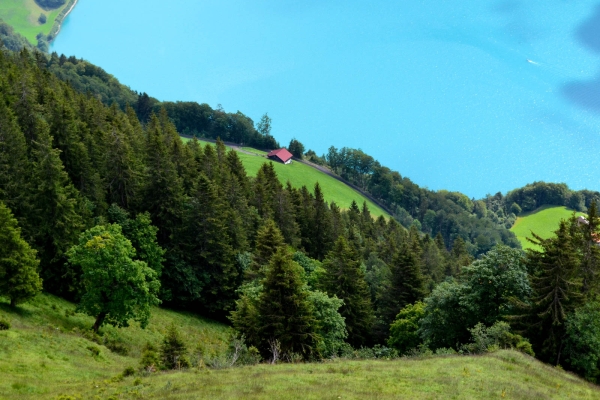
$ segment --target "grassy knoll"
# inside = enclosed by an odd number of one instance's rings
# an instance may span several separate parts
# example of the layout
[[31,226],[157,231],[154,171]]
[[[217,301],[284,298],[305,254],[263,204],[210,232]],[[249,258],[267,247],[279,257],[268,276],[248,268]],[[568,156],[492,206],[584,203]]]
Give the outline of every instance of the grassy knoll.
[[[34,0],[2,0],[0,3],[0,18],[10,25],[19,33],[28,39],[34,45],[38,44],[36,37],[40,32],[48,36],[58,15],[63,8],[67,6],[68,2],[59,8],[54,10],[47,11],[38,6]],[[38,22],[39,15],[43,13],[47,18],[47,22],[43,25]]]
[[[286,165],[274,162],[274,166],[280,181],[285,185],[289,179],[293,187],[299,188],[305,186],[312,192],[316,182],[320,183],[326,201],[330,202],[334,201],[339,206],[344,209],[348,209],[354,199],[361,206],[365,200],[373,216],[377,217],[381,215],[387,217],[389,216],[385,211],[358,192],[345,184],[308,165],[296,162]],[[265,152],[251,148],[244,147],[243,150],[254,153],[255,155],[247,154],[239,152],[239,156],[242,161],[249,176],[255,176],[262,165],[270,160],[264,158]],[[210,142],[199,141],[204,145]],[[186,141],[191,140],[183,137],[182,140]]]
[[[126,328],[105,327],[101,329],[101,345],[93,341],[89,330],[94,321],[91,317],[80,314],[72,314],[75,308],[73,304],[50,295],[39,295],[32,302],[20,305],[15,312],[0,297],[0,319],[9,320],[12,329],[0,331],[0,399],[13,398],[18,399],[53,398],[64,393],[80,393],[95,383],[110,379],[123,372],[124,368],[138,366],[143,346],[149,342],[157,346],[161,343],[164,334],[171,323],[179,327],[192,353],[215,354],[224,351],[229,339],[230,327],[191,315],[157,308],[153,309],[151,321],[146,329],[142,329],[136,324]],[[117,354],[118,346],[127,350],[125,355]],[[97,348],[99,355],[93,354]],[[113,348],[112,352],[106,345]]]
[[123,393],[129,390],[137,390],[141,398],[190,399],[200,398],[223,399],[412,399],[565,399],[569,398],[586,399],[599,398],[600,392],[598,388],[562,371],[540,363],[529,357],[513,351],[501,351],[490,355],[469,357],[465,356],[437,357],[426,359],[404,359],[389,361],[349,361],[345,360],[315,364],[277,365],[263,365],[214,371],[195,371],[155,376],[144,381],[136,388],[132,387],[131,381],[122,383],[114,393]]
[[[525,213],[518,217],[514,225],[510,230],[515,234],[522,245],[523,249],[532,248],[536,248],[536,246],[526,240],[527,237],[531,237],[531,231],[543,238],[549,238],[558,227],[561,219],[567,219],[572,216],[573,211],[563,206],[543,206],[529,213]],[[583,213],[577,213],[577,215],[586,215]]]

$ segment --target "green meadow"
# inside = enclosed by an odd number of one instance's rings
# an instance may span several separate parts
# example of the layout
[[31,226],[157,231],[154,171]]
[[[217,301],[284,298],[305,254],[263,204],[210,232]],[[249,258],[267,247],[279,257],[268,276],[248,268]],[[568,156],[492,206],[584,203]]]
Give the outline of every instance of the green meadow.
[[[34,0],[2,0],[0,3],[0,18],[10,25],[19,33],[25,37],[33,44],[37,44],[36,36],[40,33],[48,36],[56,19],[61,10],[69,4],[67,3],[59,8],[51,11],[47,11],[37,5]],[[47,19],[46,23],[42,25],[37,21],[42,13],[46,15]]]
[[[208,369],[203,361],[224,351],[232,330],[224,325],[191,315],[155,308],[149,325],[144,331],[135,325],[125,328],[103,327],[101,339],[108,344],[100,344],[88,333],[94,319],[74,312],[75,306],[67,301],[45,294],[13,310],[0,298],[0,318],[11,322],[11,328],[0,332],[0,399],[7,399],[236,399],[398,399],[493,399],[595,399],[600,398],[599,388],[561,370],[541,363],[530,357],[514,351],[500,351],[480,356],[442,356],[388,360],[332,360],[316,363],[271,365],[267,364],[223,369]],[[194,367],[185,371],[147,373],[138,370],[142,346],[148,342],[158,345],[171,322],[183,333]],[[138,371],[125,378],[122,373],[129,366]]]
[[[299,188],[305,186],[312,192],[316,182],[320,183],[326,201],[330,202],[334,202],[343,209],[348,209],[354,199],[361,207],[365,200],[371,213],[374,217],[383,216],[388,217],[389,215],[380,207],[352,188],[319,170],[308,165],[297,162],[285,165],[281,163],[273,162],[275,169],[281,183],[285,185],[289,179],[293,187]],[[271,161],[264,157],[267,153],[256,149],[243,147],[243,150],[254,154],[237,153],[245,166],[247,174],[254,177],[263,164]],[[204,145],[210,142],[199,141]],[[182,140],[186,141],[191,140],[183,137]]]
[[0,297],[0,320],[8,321],[12,328],[0,331],[0,399],[18,399],[53,398],[63,394],[80,393],[117,376],[127,367],[138,368],[143,347],[148,343],[158,346],[171,323],[175,324],[184,336],[191,354],[203,354],[209,357],[224,352],[232,331],[225,325],[189,314],[154,308],[150,322],[146,329],[142,329],[135,323],[126,328],[103,327],[100,331],[102,336],[94,337],[89,330],[95,320],[91,317],[75,313],[75,305],[52,295],[41,294],[28,303],[19,305],[15,311]]
[[[518,217],[514,225],[510,230],[514,233],[524,249],[538,247],[531,243],[525,238],[532,238],[531,231],[543,238],[547,238],[551,237],[556,229],[558,229],[561,219],[569,219],[574,211],[562,206],[543,206],[529,213],[525,213]],[[579,212],[575,214],[578,216],[586,214]]]

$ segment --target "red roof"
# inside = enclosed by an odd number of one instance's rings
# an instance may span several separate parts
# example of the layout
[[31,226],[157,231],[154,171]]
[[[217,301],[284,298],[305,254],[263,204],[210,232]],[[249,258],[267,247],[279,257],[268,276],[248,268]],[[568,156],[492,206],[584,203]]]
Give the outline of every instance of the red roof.
[[275,157],[282,161],[281,162],[285,163],[290,160],[293,156],[287,149],[283,148],[275,150],[274,150],[268,153],[267,157],[272,158],[270,157]]

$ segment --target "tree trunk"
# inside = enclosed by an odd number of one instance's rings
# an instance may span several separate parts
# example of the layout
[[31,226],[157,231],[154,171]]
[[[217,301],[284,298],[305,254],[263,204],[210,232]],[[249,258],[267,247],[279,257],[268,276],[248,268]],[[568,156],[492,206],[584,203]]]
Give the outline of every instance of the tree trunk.
[[97,318],[92,328],[94,331],[95,332],[97,333],[105,318],[107,314],[106,312],[101,312],[97,317]]

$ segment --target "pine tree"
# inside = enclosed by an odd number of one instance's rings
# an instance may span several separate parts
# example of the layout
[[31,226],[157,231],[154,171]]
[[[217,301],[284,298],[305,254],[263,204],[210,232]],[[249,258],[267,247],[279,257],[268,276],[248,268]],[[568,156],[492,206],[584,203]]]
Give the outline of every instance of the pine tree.
[[368,286],[363,272],[360,266],[360,258],[357,252],[350,246],[344,237],[340,236],[325,259],[322,265],[325,271],[321,284],[323,290],[330,295],[334,295],[343,300],[344,304],[339,311],[346,321],[349,342],[354,346],[367,345],[370,341],[371,331],[373,323],[373,313]]
[[138,194],[142,185],[141,179],[143,175],[141,163],[135,156],[130,142],[133,134],[133,130],[125,117],[121,115],[111,126],[107,136],[107,143],[105,155],[105,169],[106,173],[105,178],[107,185],[107,194],[108,200],[111,204],[115,203],[121,207],[128,209],[137,202]]
[[156,116],[152,115],[148,124],[147,137],[147,166],[149,170],[149,177],[144,191],[143,210],[151,213],[155,225],[159,228],[159,241],[160,245],[166,245],[170,237],[180,224],[184,200],[184,194],[183,185],[165,143],[167,141],[161,127],[161,123]]
[[530,304],[518,303],[522,310],[522,315],[512,318],[516,325],[520,325],[534,347],[535,353],[544,361],[559,364],[564,336],[564,322],[568,314],[582,304],[583,300],[581,293],[582,284],[581,279],[578,275],[578,258],[570,236],[567,222],[562,220],[555,237],[544,239],[534,234],[533,243],[541,247],[541,251],[529,249],[527,255],[527,262],[531,277],[531,286],[534,292]]
[[251,266],[246,272],[246,278],[250,280],[259,277],[263,277],[264,271],[264,267],[269,263],[271,258],[280,248],[285,246],[285,241],[280,231],[273,220],[266,220],[261,228],[258,230],[256,240],[255,249]]
[[174,369],[189,368],[190,364],[187,358],[187,347],[181,336],[181,334],[175,325],[171,324],[168,329],[166,336],[164,337],[160,352],[161,359],[163,368],[172,370]]
[[236,297],[235,292],[241,280],[241,276],[236,264],[234,251],[227,230],[227,206],[218,193],[216,188],[205,175],[201,174],[198,178],[192,197],[184,216],[183,223],[174,240],[177,244],[177,253],[185,265],[177,265],[169,270],[165,269],[165,274],[170,278],[168,286],[179,299],[197,302],[200,307],[213,314],[220,314],[232,308]]
[[26,301],[34,296],[42,290],[42,282],[38,274],[37,270],[39,262],[36,258],[36,253],[21,237],[21,232],[16,219],[13,216],[10,210],[0,201],[0,295],[8,297],[13,307],[17,304]]
[[302,268],[292,260],[292,256],[285,247],[281,247],[272,257],[263,284],[263,290],[258,303],[260,327],[259,332],[263,339],[260,348],[265,357],[269,357],[268,341],[277,340],[280,344],[282,354],[298,353],[307,358],[314,354],[319,338],[317,334],[318,328],[312,304],[308,298],[308,292],[301,277]]
[[328,206],[324,199],[324,195],[318,182],[314,185],[314,203],[313,207],[314,211],[312,215],[313,218],[311,226],[312,233],[311,236],[312,250],[309,254],[315,259],[322,260],[331,248],[334,239],[332,236],[332,224],[330,211]]
[[387,326],[392,323],[398,312],[408,304],[412,304],[420,300],[424,297],[424,279],[421,270],[421,255],[407,243],[395,255],[390,266],[391,274],[390,285],[382,303],[382,307],[379,313],[382,319]]
[[30,194],[30,203],[34,211],[30,217],[30,226],[35,227],[34,238],[35,247],[38,251],[41,263],[41,275],[47,290],[64,295],[74,291],[77,279],[76,273],[65,264],[65,253],[76,241],[79,234],[84,229],[85,215],[84,203],[79,194],[70,182],[59,157],[59,151],[52,148],[51,139],[47,132],[40,131],[31,151],[33,164],[32,190]]
[[457,237],[453,243],[450,260],[447,265],[446,271],[446,275],[451,276],[457,276],[460,272],[461,267],[469,265],[473,260],[473,258],[468,251],[465,241],[461,237]]
[[582,249],[582,256],[580,268],[582,280],[582,290],[588,297],[594,297],[597,290],[600,270],[600,248],[597,243],[600,239],[600,217],[598,214],[596,202],[593,200],[588,210],[587,224],[572,223],[573,228],[577,227],[583,233],[579,239],[576,235],[576,245]]
[[30,212],[27,196],[30,191],[29,183],[32,171],[27,158],[27,151],[25,138],[20,129],[12,112],[6,106],[4,102],[0,101],[0,199],[12,210],[22,226]]

